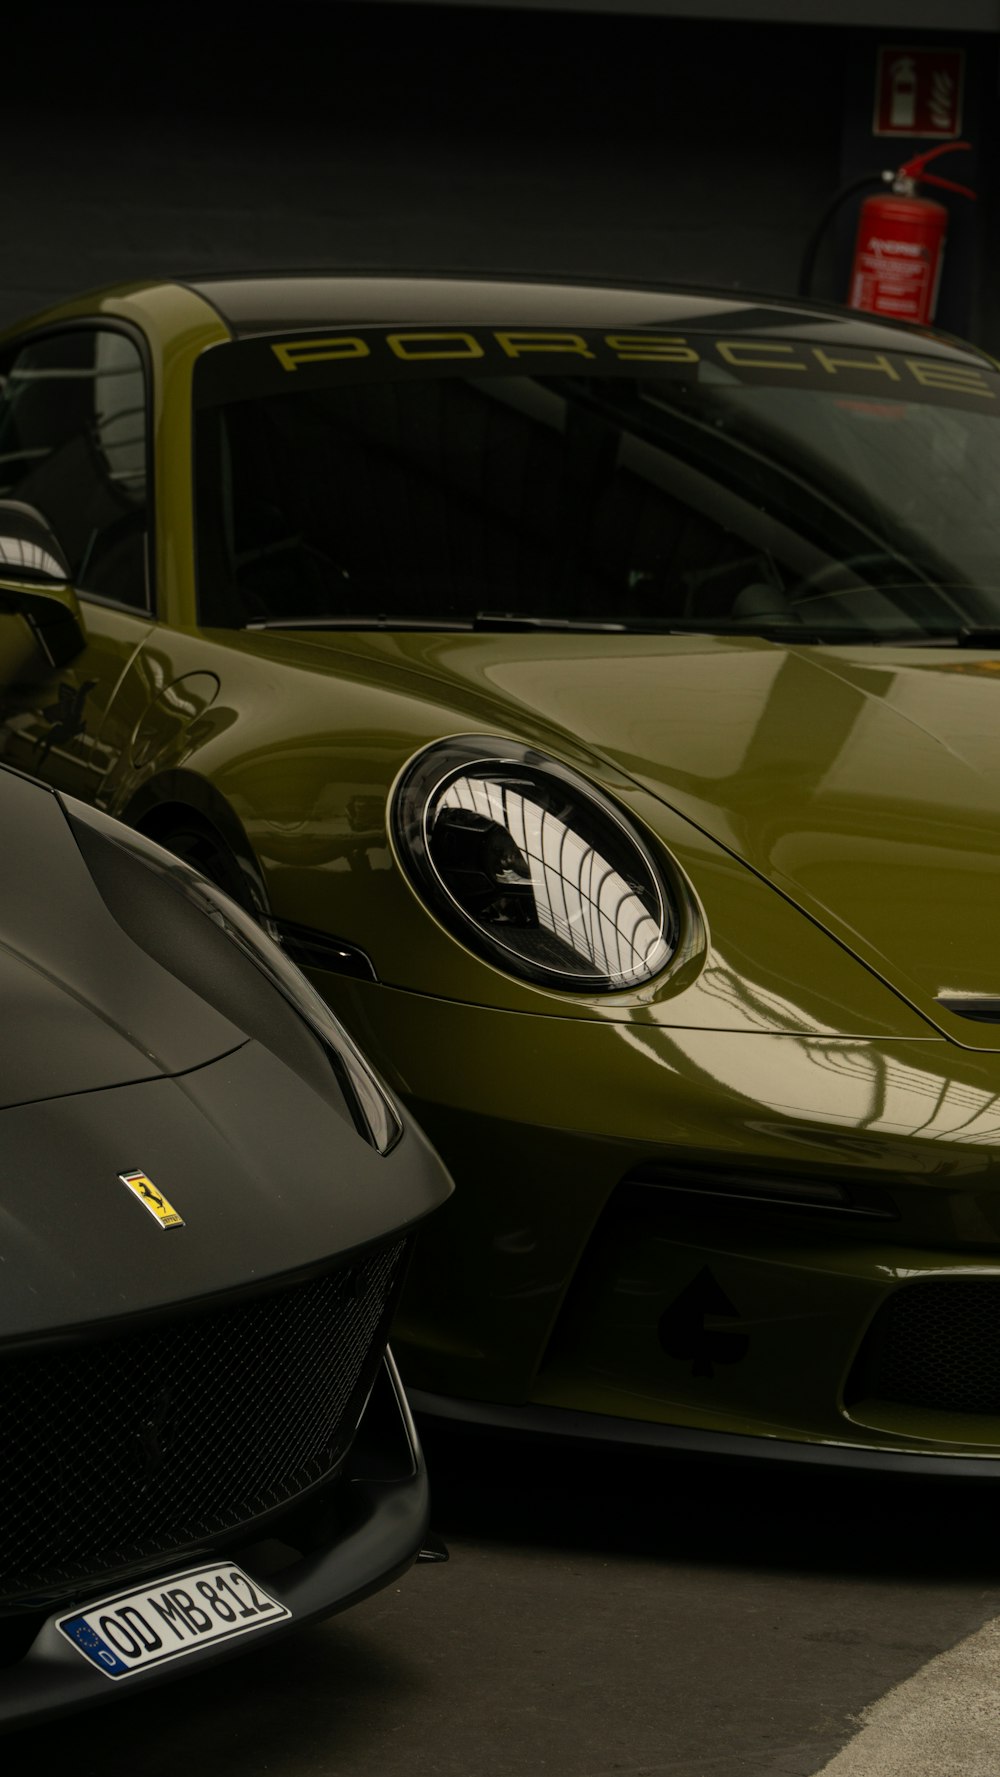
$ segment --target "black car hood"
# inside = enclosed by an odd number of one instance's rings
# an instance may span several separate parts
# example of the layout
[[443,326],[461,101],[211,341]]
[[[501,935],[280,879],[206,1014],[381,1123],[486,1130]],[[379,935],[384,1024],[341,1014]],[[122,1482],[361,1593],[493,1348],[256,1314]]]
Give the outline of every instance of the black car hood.
[[[30,1343],[68,1331],[223,1297],[234,1289],[257,1290],[400,1236],[446,1198],[451,1188],[446,1172],[409,1119],[403,1140],[385,1157],[358,1136],[352,1122],[258,1043],[250,1040],[231,1055],[176,1079],[160,1079],[4,1111],[0,1193],[0,1344],[16,1339]],[[166,1232],[122,1181],[122,1174],[143,1171],[184,1224]]]
[[[122,1007],[107,1004],[117,997],[111,990],[89,996],[79,988],[53,978],[40,961],[9,948],[6,941],[0,941],[0,1002],[5,1010],[0,1036],[0,1103],[2,1107],[180,1072],[220,1053],[221,1030],[206,1054],[203,1044],[164,1042],[159,1017],[156,1031],[138,1029],[139,1021],[132,1020],[132,1029],[119,1022]],[[230,1049],[244,1040],[240,1032],[230,1031],[227,1045]]]
[[58,796],[6,770],[0,774],[0,1001],[0,1107],[186,1072],[234,1049],[246,1040],[246,1033],[159,964],[126,934],[99,893]]

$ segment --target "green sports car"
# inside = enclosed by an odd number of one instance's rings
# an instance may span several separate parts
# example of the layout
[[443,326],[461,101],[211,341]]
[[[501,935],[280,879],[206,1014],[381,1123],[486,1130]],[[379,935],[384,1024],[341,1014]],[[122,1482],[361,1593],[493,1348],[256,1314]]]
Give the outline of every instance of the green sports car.
[[309,974],[431,1136],[460,1186],[421,1242],[392,1337],[418,1408],[452,1418],[678,1446],[979,1474],[1000,1459],[1000,376],[978,349],[849,314],[764,299],[551,283],[282,275],[118,288],[41,315],[0,341],[0,743],[5,760],[125,820],[193,861],[259,916]]

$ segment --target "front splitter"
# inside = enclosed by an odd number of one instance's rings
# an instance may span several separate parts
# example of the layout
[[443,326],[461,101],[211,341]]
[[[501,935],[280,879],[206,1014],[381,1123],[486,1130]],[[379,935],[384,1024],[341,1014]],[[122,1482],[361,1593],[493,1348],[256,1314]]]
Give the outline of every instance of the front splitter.
[[528,1404],[520,1406],[458,1399],[420,1390],[407,1389],[410,1405],[418,1421],[439,1422],[553,1442],[572,1440],[579,1445],[656,1450],[674,1454],[735,1461],[901,1475],[928,1478],[1000,1483],[1000,1456],[948,1456],[928,1452],[888,1451],[872,1446],[848,1446],[826,1441],[802,1442],[780,1438],[674,1426],[570,1409]]

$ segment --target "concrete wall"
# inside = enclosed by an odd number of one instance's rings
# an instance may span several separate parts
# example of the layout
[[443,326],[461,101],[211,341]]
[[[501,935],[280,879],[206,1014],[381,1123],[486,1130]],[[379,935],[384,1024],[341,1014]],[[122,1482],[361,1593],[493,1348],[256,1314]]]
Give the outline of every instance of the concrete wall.
[[[793,291],[804,238],[841,175],[844,96],[853,59],[878,33],[666,18],[390,4],[304,4],[291,0],[264,25],[213,5],[164,12],[170,24],[154,49],[135,24],[155,17],[147,9],[41,7],[6,32],[0,187],[7,250],[0,262],[0,321],[79,288],[119,279],[220,268],[359,265],[428,268],[551,270]],[[983,80],[995,79],[995,39],[968,39]],[[975,328],[995,334],[998,316],[979,305]],[[820,291],[834,295],[830,254],[820,264]]]

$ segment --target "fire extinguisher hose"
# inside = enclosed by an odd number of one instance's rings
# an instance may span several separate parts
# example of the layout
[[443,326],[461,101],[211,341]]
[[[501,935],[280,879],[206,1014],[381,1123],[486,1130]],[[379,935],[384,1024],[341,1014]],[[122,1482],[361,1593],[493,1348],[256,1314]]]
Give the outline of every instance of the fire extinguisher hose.
[[843,185],[833,196],[822,213],[806,245],[801,262],[798,286],[798,296],[806,298],[810,297],[817,254],[827,229],[842,205],[858,192],[873,186],[892,183],[896,175],[891,169],[865,174]]

